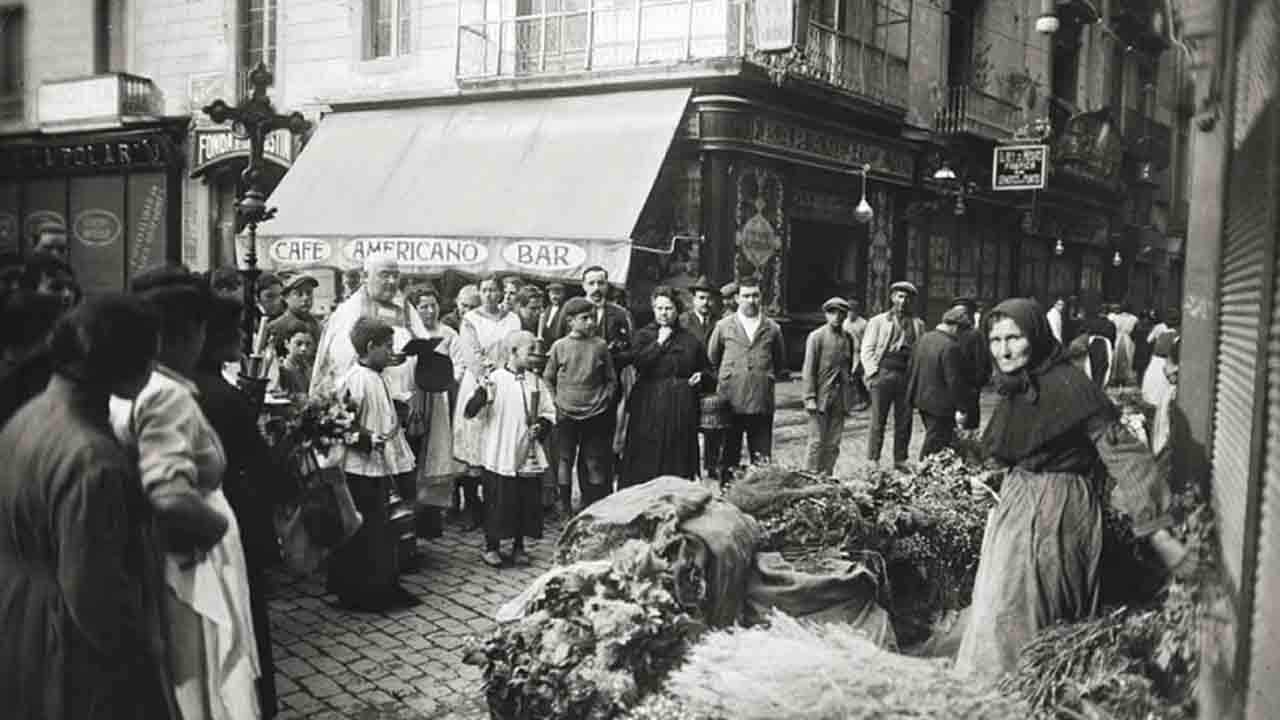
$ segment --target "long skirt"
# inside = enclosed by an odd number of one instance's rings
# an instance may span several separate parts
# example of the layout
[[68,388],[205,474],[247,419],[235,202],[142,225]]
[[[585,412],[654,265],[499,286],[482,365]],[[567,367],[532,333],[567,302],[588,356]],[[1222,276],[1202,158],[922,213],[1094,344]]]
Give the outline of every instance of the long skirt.
[[485,514],[485,533],[487,542],[491,545],[501,540],[526,538],[541,539],[543,531],[542,476],[532,477],[502,476],[487,470],[483,473],[483,483],[486,507]]
[[441,509],[451,506],[454,479],[464,468],[455,458],[453,453],[454,437],[449,410],[448,393],[424,393],[417,399],[424,404],[421,409],[425,418],[426,434],[419,448],[416,466],[416,501],[419,506],[429,506]]
[[1113,367],[1111,378],[1111,385],[1129,385],[1134,383],[1133,368],[1135,349],[1134,342],[1130,335],[1123,333],[1118,333],[1114,348]]
[[357,509],[363,517],[363,525],[349,541],[335,549],[329,560],[328,573],[328,587],[344,604],[374,608],[391,601],[398,586],[399,567],[398,548],[398,534],[391,525],[389,497],[393,482],[393,478],[364,476],[347,473],[347,482]]
[[1089,477],[1067,473],[1033,473],[1016,468],[1005,479],[1000,504],[990,512],[984,536],[969,620],[957,655],[956,670],[991,682],[1014,670],[1020,653],[1038,631],[1054,623],[1084,619],[1097,611],[1099,600],[1099,564],[1102,548],[1102,502]]
[[256,684],[261,672],[253,626],[247,569],[236,518],[222,490],[218,488],[204,496],[206,502],[227,518],[229,526],[221,541],[192,566],[186,556],[171,554],[165,557],[165,579],[169,589],[167,609],[171,632],[171,658],[176,699],[185,720],[251,720],[261,716]]
[[1152,405],[1157,405],[1167,394],[1171,386],[1164,372],[1167,360],[1164,356],[1153,355],[1144,373],[1142,384],[1142,396],[1144,401]]
[[619,487],[627,487],[646,482],[662,475],[674,475],[689,479],[695,478],[699,468],[697,439],[700,416],[700,402],[695,389],[689,386],[687,380],[678,378],[643,380],[633,388],[629,402],[631,416],[620,473]]

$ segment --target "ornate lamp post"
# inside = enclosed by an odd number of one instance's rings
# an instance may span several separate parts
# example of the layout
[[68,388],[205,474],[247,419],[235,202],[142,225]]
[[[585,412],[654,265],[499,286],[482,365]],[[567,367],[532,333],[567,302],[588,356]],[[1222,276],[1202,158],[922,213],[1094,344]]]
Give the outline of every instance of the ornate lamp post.
[[250,147],[248,163],[241,175],[240,195],[235,204],[238,217],[249,230],[249,243],[242,272],[245,296],[245,356],[252,356],[253,318],[248,310],[253,306],[255,285],[260,272],[257,266],[256,239],[257,224],[273,219],[276,210],[266,206],[266,193],[262,187],[265,140],[270,133],[285,128],[294,134],[304,134],[312,125],[300,113],[278,114],[267,95],[267,88],[273,84],[273,75],[263,62],[259,62],[248,76],[253,94],[236,106],[230,106],[219,98],[203,108],[203,112],[217,125],[231,120],[235,134],[249,139]]

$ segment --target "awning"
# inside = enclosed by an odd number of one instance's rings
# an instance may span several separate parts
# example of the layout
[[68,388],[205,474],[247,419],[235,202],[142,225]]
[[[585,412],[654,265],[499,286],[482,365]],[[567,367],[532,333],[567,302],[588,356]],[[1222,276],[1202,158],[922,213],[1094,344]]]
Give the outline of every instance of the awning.
[[685,111],[691,90],[680,88],[563,97],[501,100],[407,108],[334,113],[324,118],[314,136],[268,200],[279,214],[259,228],[259,256],[262,267],[279,269],[312,266],[358,267],[369,252],[390,251],[399,257],[403,271],[434,274],[453,269],[469,272],[514,272],[550,278],[577,278],[583,268],[596,264],[606,267],[615,281],[625,280],[630,261],[632,232]]

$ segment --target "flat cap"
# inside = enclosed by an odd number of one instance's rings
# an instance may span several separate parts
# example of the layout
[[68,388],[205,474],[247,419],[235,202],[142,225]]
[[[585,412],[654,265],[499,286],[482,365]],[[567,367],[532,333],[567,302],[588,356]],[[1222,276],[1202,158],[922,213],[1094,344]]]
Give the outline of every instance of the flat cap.
[[585,298],[580,296],[576,296],[565,302],[563,310],[565,317],[570,318],[586,312],[593,312],[595,309],[595,305]]
[[964,327],[970,327],[970,321],[966,312],[958,307],[953,306],[944,313],[941,319],[943,323]]
[[913,295],[918,295],[917,288],[911,283],[907,281],[896,281],[890,287],[890,292],[903,291]]
[[832,297],[824,302],[821,309],[825,312],[836,310],[847,313],[849,310],[849,304],[845,299],[838,297]]
[[739,287],[736,282],[729,282],[720,288],[721,295],[727,297],[732,296],[736,296]]
[[318,280],[311,276],[306,274],[299,274],[288,281],[284,288],[285,294],[304,287],[309,286],[313,289],[319,286]]
[[951,302],[951,307],[962,306],[972,313],[977,311],[977,302],[975,298],[967,296],[955,297]]

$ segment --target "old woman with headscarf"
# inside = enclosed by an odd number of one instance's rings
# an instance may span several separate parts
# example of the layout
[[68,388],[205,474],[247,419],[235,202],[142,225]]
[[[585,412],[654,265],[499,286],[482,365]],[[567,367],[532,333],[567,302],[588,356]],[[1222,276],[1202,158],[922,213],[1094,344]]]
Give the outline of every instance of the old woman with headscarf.
[[[989,346],[997,368],[997,389],[1002,397],[982,437],[991,457],[1007,469],[999,503],[988,519],[973,597],[972,612],[961,643],[956,669],[992,681],[1015,668],[1019,653],[1039,630],[1055,623],[1085,619],[1099,608],[1099,562],[1102,546],[1102,503],[1108,501],[1128,518],[1137,537],[1147,539],[1166,566],[1175,567],[1184,561],[1186,549],[1168,532],[1170,491],[1147,447],[1119,423],[1118,412],[1102,390],[1068,360],[1050,328],[1043,309],[1032,299],[1014,299],[1001,302],[990,315]],[[1091,473],[1099,459],[1116,485],[1107,497],[1101,478]]]

